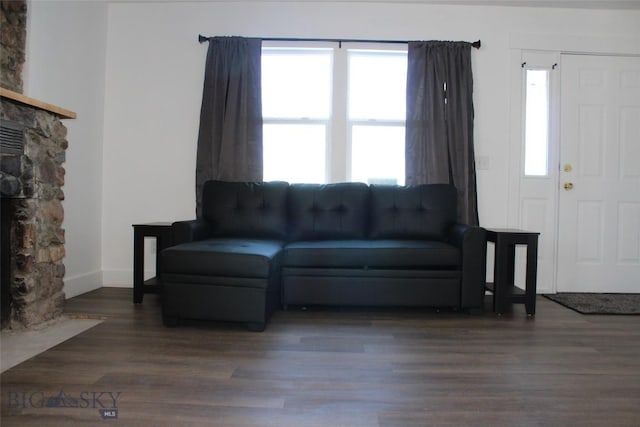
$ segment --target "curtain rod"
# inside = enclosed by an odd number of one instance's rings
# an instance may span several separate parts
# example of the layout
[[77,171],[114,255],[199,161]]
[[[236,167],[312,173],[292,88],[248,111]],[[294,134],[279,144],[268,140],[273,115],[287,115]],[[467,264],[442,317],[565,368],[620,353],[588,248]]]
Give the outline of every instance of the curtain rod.
[[[288,38],[268,37],[260,39],[264,41],[282,41],[305,42],[333,42],[338,43],[341,48],[342,43],[369,43],[392,44],[407,44],[411,41],[405,40],[380,40],[358,39],[345,39],[323,38]],[[197,40],[201,43],[206,42],[215,37],[210,37],[199,35]],[[479,40],[470,43],[472,47],[479,49],[481,46],[481,40]]]

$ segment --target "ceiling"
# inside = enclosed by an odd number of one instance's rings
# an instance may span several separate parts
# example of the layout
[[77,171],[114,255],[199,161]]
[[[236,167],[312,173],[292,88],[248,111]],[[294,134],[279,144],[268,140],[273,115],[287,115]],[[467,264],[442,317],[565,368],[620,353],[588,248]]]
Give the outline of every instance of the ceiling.
[[534,7],[576,8],[587,9],[619,9],[640,10],[640,0],[414,0],[411,2],[430,4],[467,5],[490,6]]
[[[640,0],[233,0],[239,2],[248,2],[252,1],[265,2],[353,2],[386,3],[408,3],[442,5],[488,6],[527,7],[552,8],[595,9],[628,10],[640,10]],[[168,2],[224,2],[230,0],[97,0],[112,3]]]

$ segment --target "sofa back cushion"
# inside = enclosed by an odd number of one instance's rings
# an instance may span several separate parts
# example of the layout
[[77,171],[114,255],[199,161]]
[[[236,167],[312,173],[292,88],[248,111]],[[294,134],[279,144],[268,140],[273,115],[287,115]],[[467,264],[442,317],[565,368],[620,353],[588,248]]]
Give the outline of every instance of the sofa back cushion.
[[369,189],[367,185],[362,183],[338,183],[336,184],[291,184],[289,191],[290,240],[296,241],[305,240],[338,239],[357,239],[366,237],[369,200]]
[[203,189],[203,218],[209,222],[212,226],[214,236],[243,237],[252,237],[285,240],[287,232],[287,194],[288,184],[284,182],[229,182],[212,180],[205,183]]
[[430,239],[443,240],[446,236],[451,225],[456,222],[457,210],[457,191],[452,185],[444,184],[426,184],[421,185],[402,187],[398,186],[371,185],[371,226],[369,237],[375,239]]

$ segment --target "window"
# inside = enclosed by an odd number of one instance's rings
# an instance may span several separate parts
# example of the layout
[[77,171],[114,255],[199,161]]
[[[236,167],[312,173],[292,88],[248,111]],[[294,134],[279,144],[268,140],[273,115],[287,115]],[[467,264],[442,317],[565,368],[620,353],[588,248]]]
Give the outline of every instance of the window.
[[547,176],[549,171],[549,143],[550,129],[549,125],[550,111],[550,73],[548,69],[527,69],[525,76],[525,136],[524,171],[526,176]]
[[351,50],[348,52],[349,62],[348,96],[349,104],[349,120],[351,147],[351,180],[369,183],[386,183],[403,185],[405,176],[404,163],[407,59],[406,52],[373,51]]
[[404,139],[406,68],[406,51],[390,50],[350,49],[335,47],[300,48],[294,47],[265,47],[262,54],[262,82],[264,137],[264,180],[319,183],[345,181],[359,181],[369,183],[404,184]]
[[326,183],[326,157],[331,111],[332,86],[331,82],[333,53],[331,49],[263,49],[262,60],[263,133],[264,181],[280,180],[295,182]]

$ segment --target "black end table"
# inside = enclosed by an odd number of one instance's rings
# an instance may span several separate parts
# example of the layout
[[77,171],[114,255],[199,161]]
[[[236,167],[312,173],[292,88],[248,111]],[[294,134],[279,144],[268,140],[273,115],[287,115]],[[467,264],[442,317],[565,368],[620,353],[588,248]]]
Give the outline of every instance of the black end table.
[[[133,295],[133,302],[136,304],[142,303],[143,297],[145,293],[158,293],[159,289],[159,284],[157,276],[160,272],[160,260],[159,253],[164,249],[172,245],[171,227],[172,223],[168,222],[154,222],[156,223],[136,224],[133,225],[134,231],[134,239],[133,284],[134,288]],[[144,249],[144,241],[145,237],[156,237],[156,276],[145,281],[144,278],[144,261],[145,256]]]
[[[525,305],[527,315],[531,316],[535,315],[537,270],[538,232],[532,232],[516,229],[487,229],[487,241],[495,243],[494,283],[486,285],[493,293],[493,311],[502,314],[509,310],[510,304],[519,303]],[[514,283],[515,259],[515,253],[516,245],[525,245],[527,252],[526,267],[525,290],[516,287]]]

